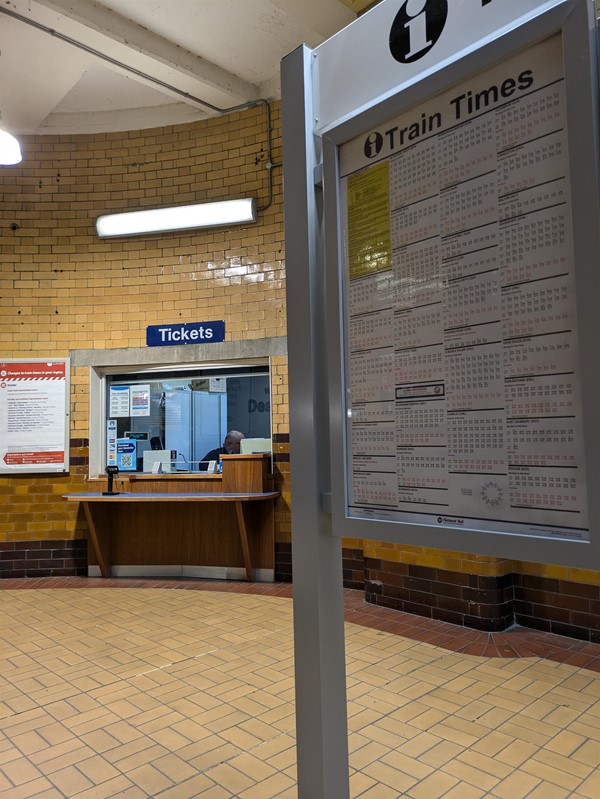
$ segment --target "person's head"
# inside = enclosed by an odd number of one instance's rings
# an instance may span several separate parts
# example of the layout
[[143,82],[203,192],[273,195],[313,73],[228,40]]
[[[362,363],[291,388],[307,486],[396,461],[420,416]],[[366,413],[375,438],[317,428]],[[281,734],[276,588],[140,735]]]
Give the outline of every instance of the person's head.
[[223,446],[228,454],[240,454],[240,444],[241,440],[245,438],[244,434],[238,431],[233,430],[228,432],[225,438]]

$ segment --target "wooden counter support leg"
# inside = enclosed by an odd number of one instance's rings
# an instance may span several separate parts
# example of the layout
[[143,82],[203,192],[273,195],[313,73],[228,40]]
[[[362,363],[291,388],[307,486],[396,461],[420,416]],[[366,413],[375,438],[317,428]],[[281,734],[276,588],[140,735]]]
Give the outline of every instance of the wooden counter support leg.
[[247,535],[247,531],[245,522],[242,502],[236,500],[235,505],[238,524],[243,553],[244,562],[246,570],[247,579],[250,583],[254,581],[254,576],[251,562]]
[[[84,509],[89,528],[91,541],[98,563],[102,578],[110,577],[110,566],[108,550],[108,546],[102,547],[99,538],[97,529],[95,525],[90,507],[88,502],[83,502]],[[103,534],[103,543],[107,542]]]

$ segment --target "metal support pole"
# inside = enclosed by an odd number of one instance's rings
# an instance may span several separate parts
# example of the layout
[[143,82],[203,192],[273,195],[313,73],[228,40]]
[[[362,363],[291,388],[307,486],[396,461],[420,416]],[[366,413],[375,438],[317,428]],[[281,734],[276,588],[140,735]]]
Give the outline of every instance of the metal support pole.
[[314,184],[320,161],[320,141],[312,134],[314,121],[311,74],[312,51],[302,46],[282,61],[286,263],[290,410],[292,521],[296,706],[299,799],[349,799],[348,742],[346,698],[341,539],[332,535],[330,515],[322,509],[323,498],[330,490],[329,433],[325,317],[325,277],[323,259],[321,189]]

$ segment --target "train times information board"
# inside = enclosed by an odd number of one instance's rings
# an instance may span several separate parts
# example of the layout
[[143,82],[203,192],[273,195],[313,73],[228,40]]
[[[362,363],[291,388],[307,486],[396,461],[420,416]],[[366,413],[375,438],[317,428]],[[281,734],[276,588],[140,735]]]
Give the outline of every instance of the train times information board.
[[585,541],[589,540],[573,256],[571,206],[561,34],[557,34],[373,129],[340,146],[341,203],[345,249],[343,302],[345,378],[347,390],[348,516],[399,521]]

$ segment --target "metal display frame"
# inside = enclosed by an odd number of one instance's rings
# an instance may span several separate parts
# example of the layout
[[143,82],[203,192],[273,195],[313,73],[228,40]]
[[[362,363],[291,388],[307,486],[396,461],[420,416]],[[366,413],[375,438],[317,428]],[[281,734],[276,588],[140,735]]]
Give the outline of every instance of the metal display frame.
[[[341,308],[343,243],[340,235],[339,148],[345,143],[386,121],[425,98],[431,97],[557,33],[562,33],[571,185],[576,293],[585,449],[585,460],[590,528],[590,541],[510,533],[447,525],[415,524],[377,519],[353,518],[348,516],[348,468],[335,469],[332,474],[333,528],[338,535],[475,553],[533,562],[551,563],[579,567],[600,567],[600,506],[598,493],[592,490],[600,478],[600,465],[595,455],[600,443],[597,409],[598,379],[594,369],[598,331],[595,297],[599,296],[597,265],[600,261],[600,241],[598,221],[600,214],[598,183],[598,138],[597,133],[598,107],[595,27],[590,26],[588,0],[568,0],[562,4],[418,82],[400,94],[387,99],[327,132],[323,137],[325,220],[329,352],[331,445],[331,461],[344,465],[348,464],[345,397],[347,384],[344,368],[344,333]],[[589,39],[589,49],[581,47],[584,34]]]
[[[597,485],[600,468],[594,458],[600,435],[600,422],[594,414],[599,380],[593,373],[598,328],[594,300],[599,295],[598,104],[595,11],[593,0],[447,0],[449,14],[463,14],[440,50],[432,46],[421,67],[394,63],[387,49],[391,21],[408,0],[383,0],[369,12],[315,50],[302,46],[282,61],[282,101],[290,419],[292,516],[298,799],[349,799],[342,562],[342,537],[402,543],[592,568],[600,564],[600,496],[589,491],[592,540],[588,543],[530,538],[452,529],[444,538],[439,528],[347,517],[347,453],[342,289],[343,249],[340,221],[339,149],[346,143],[425,98],[433,96],[500,61],[555,34],[563,33],[571,168],[572,212],[575,223],[575,261],[585,264],[576,271],[580,361],[589,368],[581,389],[585,424],[587,485]],[[476,21],[485,17],[480,37]],[[423,7],[433,7],[433,0],[424,0]]]

